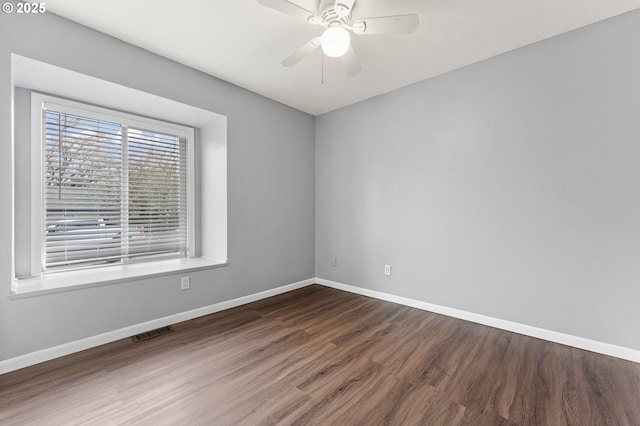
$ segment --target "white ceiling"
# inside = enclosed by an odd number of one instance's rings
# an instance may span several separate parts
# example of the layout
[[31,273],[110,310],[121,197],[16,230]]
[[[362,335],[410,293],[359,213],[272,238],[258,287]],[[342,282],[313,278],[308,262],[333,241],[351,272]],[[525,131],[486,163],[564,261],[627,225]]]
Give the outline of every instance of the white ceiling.
[[[322,70],[322,55],[320,49],[290,69],[279,63],[297,48],[321,33],[323,29],[265,7],[252,0],[47,0],[46,7],[50,11],[163,56],[314,115],[318,115],[449,71],[640,7],[640,0],[357,0],[353,13],[354,19],[412,13],[419,14],[420,26],[412,35],[354,35],[351,42],[362,64],[362,71],[356,77],[347,77],[339,60],[324,57],[324,74]],[[316,11],[318,0],[291,0],[309,10]]]

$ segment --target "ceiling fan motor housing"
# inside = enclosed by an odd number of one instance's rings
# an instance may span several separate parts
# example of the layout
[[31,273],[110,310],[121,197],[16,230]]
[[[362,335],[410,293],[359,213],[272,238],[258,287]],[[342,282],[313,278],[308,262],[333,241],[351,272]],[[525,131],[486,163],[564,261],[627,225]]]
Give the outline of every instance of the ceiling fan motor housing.
[[338,24],[341,25],[349,25],[351,18],[350,10],[348,6],[339,2],[336,3],[334,0],[321,0],[319,6],[320,15],[322,20],[322,24],[326,26],[330,26]]
[[346,4],[338,2],[336,2],[334,8],[335,11],[338,16],[346,16],[350,14],[350,7]]

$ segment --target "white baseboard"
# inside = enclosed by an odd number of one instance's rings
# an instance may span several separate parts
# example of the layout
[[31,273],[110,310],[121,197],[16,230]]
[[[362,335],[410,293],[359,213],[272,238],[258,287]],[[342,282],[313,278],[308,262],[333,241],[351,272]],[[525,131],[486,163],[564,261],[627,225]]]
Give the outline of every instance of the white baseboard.
[[317,281],[312,278],[261,292],[218,303],[200,308],[153,320],[71,342],[8,359],[0,362],[0,375],[9,372],[67,355],[112,342],[154,329],[178,323],[263,299],[313,284]]
[[312,278],[272,289],[157,319],[45,349],[8,359],[0,362],[0,374],[6,373],[128,337],[150,330],[174,324],[242,305],[307,286],[316,283],[325,286],[403,305],[513,332],[610,356],[640,363],[640,351],[597,341],[513,322],[421,301],[340,283],[320,278]]
[[491,317],[408,298],[340,283],[320,278],[316,278],[315,282],[325,286],[399,304],[464,320],[524,335],[586,350],[597,353],[640,363],[640,351],[558,332]]

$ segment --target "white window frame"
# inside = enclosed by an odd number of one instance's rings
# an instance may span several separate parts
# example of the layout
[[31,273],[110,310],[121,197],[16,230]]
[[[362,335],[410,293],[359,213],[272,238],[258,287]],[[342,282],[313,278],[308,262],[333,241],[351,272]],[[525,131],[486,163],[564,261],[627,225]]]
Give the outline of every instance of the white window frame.
[[[160,133],[166,133],[175,135],[186,140],[187,158],[187,258],[194,257],[195,249],[195,180],[194,129],[189,127],[110,109],[43,94],[36,92],[32,92],[31,99],[31,207],[31,224],[33,230],[40,230],[31,234],[31,277],[39,277],[45,274],[70,272],[65,269],[49,272],[43,272],[43,263],[45,248],[44,239],[46,226],[44,215],[43,168],[44,164],[43,155],[45,129],[43,110],[48,109],[99,120],[121,123],[129,127],[139,128]],[[147,260],[141,259],[139,263],[152,262],[153,258]],[[115,265],[110,268],[122,267],[122,265]]]

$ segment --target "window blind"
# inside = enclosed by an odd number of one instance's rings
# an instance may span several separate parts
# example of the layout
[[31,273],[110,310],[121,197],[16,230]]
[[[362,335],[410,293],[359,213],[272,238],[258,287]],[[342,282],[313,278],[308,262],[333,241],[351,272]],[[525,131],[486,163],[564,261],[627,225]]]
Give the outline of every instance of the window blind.
[[134,127],[118,122],[72,114],[47,108],[43,110],[44,138],[44,219],[43,270],[64,269],[85,266],[127,262],[139,259],[186,256],[188,244],[187,239],[187,156],[186,141],[180,137]]

